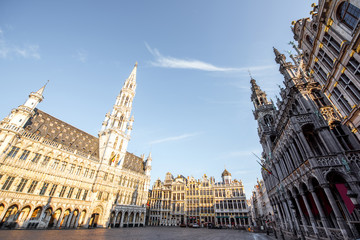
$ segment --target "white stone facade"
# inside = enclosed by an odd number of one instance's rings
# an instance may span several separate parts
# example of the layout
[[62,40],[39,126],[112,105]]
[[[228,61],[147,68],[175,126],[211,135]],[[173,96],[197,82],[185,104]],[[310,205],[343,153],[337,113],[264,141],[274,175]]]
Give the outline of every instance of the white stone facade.
[[10,115],[0,122],[0,228],[52,228],[103,227],[114,226],[114,214],[123,213],[124,217],[120,226],[139,226],[144,225],[145,217],[145,206],[147,201],[150,182],[151,160],[151,155],[145,160],[145,156],[139,157],[126,151],[134,119],[130,114],[136,87],[137,63],[116,100],[112,113],[107,114],[98,137],[92,136],[36,108],[38,103],[42,102],[45,86],[36,92],[31,93],[28,100],[24,104],[13,110]]

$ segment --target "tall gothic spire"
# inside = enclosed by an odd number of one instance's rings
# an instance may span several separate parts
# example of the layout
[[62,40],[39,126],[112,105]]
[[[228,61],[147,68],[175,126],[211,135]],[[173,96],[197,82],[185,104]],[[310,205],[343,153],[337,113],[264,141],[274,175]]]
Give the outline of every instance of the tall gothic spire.
[[271,104],[271,102],[267,100],[267,96],[265,92],[261,90],[259,86],[257,85],[256,80],[251,77],[250,84],[251,82],[251,89],[252,93],[251,95],[251,99],[256,109],[261,106]]
[[49,79],[45,84],[45,85],[40,88],[36,93],[40,95],[41,96],[42,96],[45,89],[45,88],[49,82]]
[[284,54],[281,54],[274,46],[273,48],[275,56],[275,61],[281,65],[285,63],[286,62],[286,58]]
[[100,146],[99,150],[102,157],[102,161],[109,162],[110,165],[115,165],[121,167],[124,161],[120,161],[125,157],[127,146],[129,141],[133,123],[134,121],[134,116],[131,117],[132,103],[135,96],[136,82],[137,62],[129,76],[126,80],[120,92],[117,97],[111,113],[107,113],[103,122],[101,130],[99,133],[100,139]]

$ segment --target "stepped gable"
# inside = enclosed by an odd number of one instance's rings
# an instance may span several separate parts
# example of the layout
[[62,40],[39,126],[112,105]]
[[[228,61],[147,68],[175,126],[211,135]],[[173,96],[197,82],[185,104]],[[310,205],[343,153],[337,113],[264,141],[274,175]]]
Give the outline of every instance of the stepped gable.
[[133,171],[141,173],[144,173],[144,162],[142,158],[135,155],[131,153],[127,152],[126,153],[125,158],[123,166],[123,168]]
[[24,129],[29,132],[38,135],[47,139],[75,149],[86,154],[91,154],[92,157],[99,158],[99,139],[58,119],[38,109],[35,109],[35,115],[29,119],[27,123],[24,125]]

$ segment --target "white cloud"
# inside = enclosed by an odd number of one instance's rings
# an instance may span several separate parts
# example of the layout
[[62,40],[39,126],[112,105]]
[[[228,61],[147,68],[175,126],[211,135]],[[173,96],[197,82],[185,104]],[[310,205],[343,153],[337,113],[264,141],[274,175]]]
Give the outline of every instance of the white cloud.
[[247,72],[249,69],[253,71],[259,71],[270,68],[273,68],[273,65],[260,66],[250,67],[237,68],[219,67],[212,64],[204,62],[199,60],[191,59],[181,59],[173,57],[167,56],[163,56],[157,48],[152,49],[146,42],[145,44],[147,49],[153,56],[156,59],[150,63],[154,66],[168,68],[189,69],[193,69],[205,71],[220,72]]
[[156,140],[150,142],[150,144],[155,144],[167,142],[174,141],[176,141],[192,137],[200,134],[198,133],[191,133],[189,134],[184,134],[177,136],[168,137]]
[[87,61],[88,57],[88,55],[86,51],[84,50],[77,50],[77,54],[75,56],[76,59],[83,63],[85,63]]
[[18,46],[10,43],[5,39],[4,35],[4,31],[0,28],[0,58],[7,59],[7,58],[11,58],[15,56],[26,58],[38,59],[42,59],[41,58],[39,51],[39,46],[37,45],[32,45]]

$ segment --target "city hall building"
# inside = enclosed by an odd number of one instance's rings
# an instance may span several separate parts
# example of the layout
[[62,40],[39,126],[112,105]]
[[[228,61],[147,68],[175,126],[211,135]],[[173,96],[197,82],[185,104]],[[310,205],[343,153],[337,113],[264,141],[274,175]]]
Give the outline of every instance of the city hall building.
[[144,225],[146,210],[145,205],[147,201],[150,182],[151,160],[151,154],[145,159],[144,155],[140,157],[128,152],[127,148],[134,120],[131,116],[132,103],[135,95],[137,63],[131,73],[117,97],[111,113],[107,113],[97,137],[91,135],[56,118],[36,107],[44,99],[43,95],[46,85],[35,92],[30,93],[29,97],[24,104],[15,109],[0,122],[0,228],[48,228],[109,227],[140,226]]
[[171,173],[167,173],[164,182],[159,179],[154,183],[149,200],[149,225],[156,226],[178,226],[182,224],[191,225],[193,224],[206,225],[210,223],[214,225],[229,226],[233,227],[248,226],[249,222],[249,212],[244,191],[242,182],[237,180],[232,180],[231,174],[227,170],[223,170],[221,182],[216,182],[214,177],[208,178],[205,174],[200,180],[193,177],[186,178],[179,174],[175,179]]
[[[267,170],[263,169],[262,174],[271,204],[274,211],[275,228],[278,234],[286,239],[355,239],[359,237],[360,229],[359,195],[360,191],[359,182],[360,145],[358,140],[349,128],[343,124],[341,115],[322,91],[322,86],[305,67],[302,55],[289,55],[293,62],[288,61],[284,55],[274,48],[275,60],[279,65],[279,71],[284,77],[284,87],[280,87],[280,96],[277,100],[276,105],[268,99],[266,93],[262,91],[254,79],[251,79],[251,99],[255,107],[254,116],[258,123],[258,135],[263,149],[262,158],[262,163]],[[294,44],[294,49],[298,50]]]

